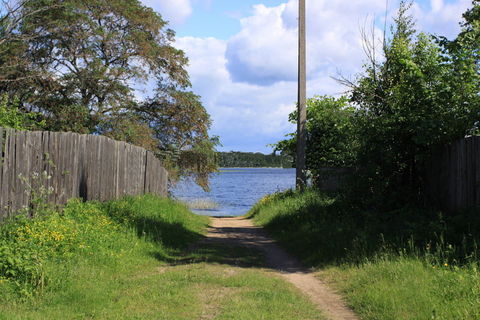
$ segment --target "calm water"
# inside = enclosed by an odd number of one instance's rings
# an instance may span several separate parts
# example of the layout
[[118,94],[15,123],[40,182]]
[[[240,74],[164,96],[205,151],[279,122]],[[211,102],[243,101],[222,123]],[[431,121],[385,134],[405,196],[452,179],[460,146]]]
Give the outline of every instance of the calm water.
[[175,197],[188,203],[205,202],[213,202],[218,204],[218,207],[213,209],[192,209],[195,213],[199,214],[215,216],[222,216],[224,215],[237,216],[245,214],[255,203],[265,195],[295,187],[295,169],[261,168],[251,168],[245,169],[221,169],[221,172],[212,179],[210,193],[205,193],[202,189],[195,185],[191,184],[183,184],[171,191]]

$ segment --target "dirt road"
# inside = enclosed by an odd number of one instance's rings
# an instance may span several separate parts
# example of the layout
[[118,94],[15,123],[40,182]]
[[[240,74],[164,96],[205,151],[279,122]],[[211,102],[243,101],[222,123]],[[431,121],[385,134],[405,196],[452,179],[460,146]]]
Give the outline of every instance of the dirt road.
[[252,247],[264,252],[269,267],[273,269],[292,283],[308,296],[329,319],[359,319],[350,309],[348,309],[345,305],[338,294],[336,294],[317,278],[314,275],[311,271],[301,265],[298,261],[275,244],[266,234],[262,228],[254,226],[250,220],[239,218],[212,218],[212,224],[207,237],[204,241],[229,245],[238,245]]

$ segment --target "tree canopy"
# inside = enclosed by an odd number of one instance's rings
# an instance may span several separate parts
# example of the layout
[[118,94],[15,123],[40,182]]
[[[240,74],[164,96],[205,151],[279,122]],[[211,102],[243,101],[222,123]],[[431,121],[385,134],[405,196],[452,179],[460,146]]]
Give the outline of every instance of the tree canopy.
[[[0,21],[0,61],[3,65],[0,75],[0,93],[6,93],[10,99],[17,99],[20,110],[26,113],[36,112],[39,121],[45,121],[45,130],[100,134],[141,146],[153,151],[164,160],[172,178],[191,175],[201,186],[208,187],[208,175],[217,168],[211,162],[218,139],[208,136],[211,120],[197,95],[188,90],[190,83],[186,67],[188,60],[183,51],[176,49],[173,45],[175,34],[159,14],[135,0],[28,0],[3,15]],[[182,167],[180,160],[182,152],[195,153],[200,156],[189,159],[206,162],[192,164]],[[14,17],[17,23],[10,23]]]

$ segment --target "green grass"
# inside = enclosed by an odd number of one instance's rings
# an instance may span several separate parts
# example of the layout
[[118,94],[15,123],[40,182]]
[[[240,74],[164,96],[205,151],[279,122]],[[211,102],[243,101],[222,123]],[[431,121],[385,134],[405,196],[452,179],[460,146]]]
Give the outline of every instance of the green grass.
[[[348,304],[364,319],[480,319],[480,273],[476,240],[471,236],[454,235],[454,226],[442,220],[438,221],[432,220],[424,222],[433,229],[425,233],[426,228],[418,218],[408,230],[413,236],[403,237],[386,231],[393,230],[387,223],[373,223],[362,213],[336,196],[309,190],[302,194],[292,191],[266,196],[258,202],[246,216],[254,219],[256,224],[264,226],[286,249],[300,258],[307,264],[318,268],[318,275],[328,282],[347,297]],[[425,212],[423,217],[427,220],[433,215]],[[403,216],[422,214],[416,211]],[[453,240],[462,239],[460,244]]]
[[410,256],[375,260],[369,263],[363,263],[359,268],[353,267],[334,267],[321,274],[323,278],[334,282],[337,289],[345,293],[349,302],[361,316],[368,319],[480,319],[480,276],[476,267],[471,265],[460,268],[445,266],[433,266],[420,257]]
[[206,319],[321,319],[319,312],[293,285],[274,275],[264,267],[263,255],[251,248],[198,244],[193,247],[189,245],[203,237],[210,218],[192,214],[184,204],[147,195],[140,197],[130,197],[106,203],[70,201],[61,215],[53,212],[32,220],[20,218],[7,221],[0,227],[0,289],[0,319]]

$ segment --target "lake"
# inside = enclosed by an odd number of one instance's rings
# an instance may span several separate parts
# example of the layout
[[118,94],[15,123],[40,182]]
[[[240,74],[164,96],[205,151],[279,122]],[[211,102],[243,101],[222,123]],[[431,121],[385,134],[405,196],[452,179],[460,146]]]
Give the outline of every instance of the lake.
[[211,179],[211,190],[208,194],[199,187],[191,183],[182,183],[171,191],[176,198],[189,204],[192,211],[198,214],[213,216],[238,216],[246,214],[254,204],[265,195],[295,187],[295,169],[267,168],[222,168],[219,173]]

